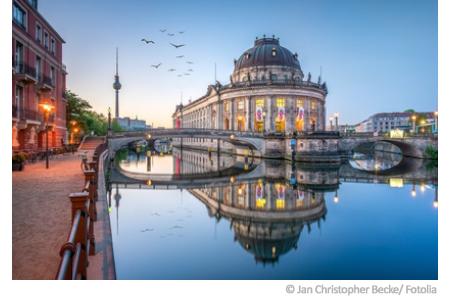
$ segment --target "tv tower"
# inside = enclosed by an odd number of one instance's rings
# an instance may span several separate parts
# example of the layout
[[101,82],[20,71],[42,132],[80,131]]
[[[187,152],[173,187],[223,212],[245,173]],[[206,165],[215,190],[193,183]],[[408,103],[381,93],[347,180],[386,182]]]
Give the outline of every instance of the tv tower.
[[118,69],[118,49],[116,46],[116,70],[115,79],[113,85],[114,90],[115,88],[115,118],[118,119],[119,117],[119,91],[121,88],[121,84],[119,80]]

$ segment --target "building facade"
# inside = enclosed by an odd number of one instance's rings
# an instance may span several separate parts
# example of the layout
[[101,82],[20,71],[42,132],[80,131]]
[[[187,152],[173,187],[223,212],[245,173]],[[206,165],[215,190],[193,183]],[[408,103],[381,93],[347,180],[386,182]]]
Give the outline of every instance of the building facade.
[[[429,127],[433,128],[426,131],[433,130],[436,116],[434,112],[392,112],[390,113],[378,113],[371,116],[367,119],[355,125],[355,132],[374,132],[385,133],[395,129],[398,129],[410,132],[414,131],[419,132],[421,128]],[[414,121],[417,126],[412,126]]]
[[173,128],[199,128],[244,131],[267,133],[291,134],[295,132],[325,130],[325,100],[327,93],[326,83],[322,83],[320,76],[317,82],[312,82],[310,73],[305,80],[298,58],[298,55],[281,46],[278,39],[265,37],[255,40],[254,46],[243,53],[238,60],[234,60],[234,71],[230,77],[230,83],[224,86],[218,82],[208,87],[206,95],[186,105],[178,105],[173,116]]
[[115,119],[120,127],[124,130],[130,131],[137,130],[141,130],[143,131],[148,129],[147,125],[145,120],[141,120],[137,119],[137,116],[134,120],[128,117],[119,118],[121,117]]
[[43,103],[50,104],[53,108],[48,118],[49,142],[49,148],[58,147],[67,140],[66,113],[66,101],[64,97],[64,93],[66,86],[66,69],[62,62],[62,49],[63,39],[38,11],[38,5],[37,0],[13,0],[12,5],[12,107],[12,144],[13,150],[37,150],[45,147],[45,133],[44,114],[39,105]]

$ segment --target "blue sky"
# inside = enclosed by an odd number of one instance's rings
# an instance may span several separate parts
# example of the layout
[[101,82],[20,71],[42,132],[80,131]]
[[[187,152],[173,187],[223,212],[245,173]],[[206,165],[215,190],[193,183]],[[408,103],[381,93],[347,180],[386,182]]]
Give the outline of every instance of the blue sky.
[[[214,81],[214,64],[217,64],[217,79],[225,84],[233,70],[233,60],[253,45],[256,36],[275,34],[280,40],[281,45],[299,54],[300,63],[306,75],[310,71],[315,81],[322,67],[322,77],[328,84],[327,113],[339,112],[342,123],[356,123],[377,112],[400,111],[410,108],[420,111],[434,111],[437,107],[437,1],[422,0],[406,1],[223,1],[151,1],[135,0],[123,1],[101,0],[95,1],[39,0],[39,10],[65,39],[63,58],[68,70],[67,87],[92,103],[97,111],[106,113],[109,105],[114,110],[113,84],[115,47],[119,46],[121,89],[121,115],[138,116],[157,126],[170,126],[172,113],[183,95],[184,102],[203,96],[208,85]],[[176,77],[179,72],[186,72],[190,67],[194,70],[191,76]],[[139,41],[144,37],[154,40],[156,45],[147,45]],[[185,47],[177,49],[170,46],[169,42],[186,43]],[[149,66],[160,62],[161,66],[157,71]],[[176,55],[185,55],[184,59],[176,59]],[[187,60],[194,61],[193,65],[186,64]],[[176,33],[172,38],[167,32]],[[159,32],[163,28],[168,30],[164,33]],[[176,72],[167,72],[174,67]]]

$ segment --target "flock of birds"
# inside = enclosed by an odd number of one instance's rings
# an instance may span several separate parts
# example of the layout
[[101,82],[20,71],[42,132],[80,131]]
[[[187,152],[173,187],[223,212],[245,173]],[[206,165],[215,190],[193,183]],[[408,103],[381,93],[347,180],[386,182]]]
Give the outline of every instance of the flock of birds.
[[[192,75],[190,74],[194,71],[191,67],[185,71],[183,71],[177,75],[178,77],[187,76]],[[145,38],[142,38],[141,41],[142,42],[148,45],[151,44],[156,46],[156,42],[153,40]],[[177,49],[181,48],[187,45],[185,44],[176,44],[172,42],[168,44]],[[155,69],[159,69],[163,64],[164,63],[160,62],[156,64],[152,64],[151,67]],[[180,59],[185,58],[185,55],[179,55],[175,56],[176,59]],[[174,68],[170,68],[166,71],[170,72],[174,72],[178,70]],[[171,33],[167,32],[167,35],[171,37],[175,36],[175,33]],[[159,31],[164,34],[165,32],[166,34],[167,29],[160,29]],[[191,61],[186,61],[186,64],[191,65],[195,63]],[[177,31],[180,35],[185,33],[185,31]]]

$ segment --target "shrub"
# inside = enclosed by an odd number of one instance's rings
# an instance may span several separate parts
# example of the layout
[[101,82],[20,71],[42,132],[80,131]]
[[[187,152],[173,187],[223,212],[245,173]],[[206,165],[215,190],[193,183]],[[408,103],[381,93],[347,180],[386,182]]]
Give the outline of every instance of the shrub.
[[27,157],[25,153],[21,152],[17,153],[12,156],[12,162],[15,163],[22,163],[26,161]]

